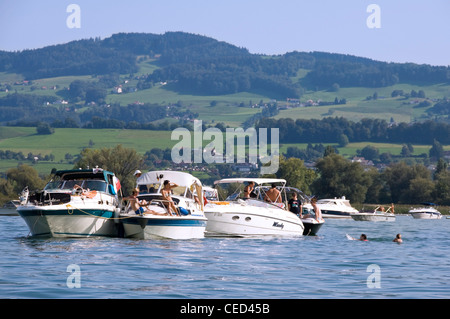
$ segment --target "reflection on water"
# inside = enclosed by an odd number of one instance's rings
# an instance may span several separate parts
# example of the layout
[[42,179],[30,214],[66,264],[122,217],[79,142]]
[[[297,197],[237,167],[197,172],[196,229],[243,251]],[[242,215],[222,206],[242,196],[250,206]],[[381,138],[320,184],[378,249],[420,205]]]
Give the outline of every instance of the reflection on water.
[[[402,215],[393,223],[358,222],[351,220],[328,220],[317,236],[298,238],[209,238],[197,240],[143,240],[114,238],[44,239],[26,237],[27,229],[20,217],[0,217],[1,258],[0,263],[0,297],[7,298],[258,298],[450,298],[450,257],[446,253],[450,244],[449,236],[450,220],[416,220]],[[380,288],[375,289],[367,287],[368,265],[377,264],[380,270]],[[79,265],[81,288],[67,288],[66,279],[72,274],[66,270],[71,264]],[[347,240],[345,233],[357,238],[362,233],[367,234],[369,242]],[[404,241],[401,245],[392,241],[397,233],[401,233]]]

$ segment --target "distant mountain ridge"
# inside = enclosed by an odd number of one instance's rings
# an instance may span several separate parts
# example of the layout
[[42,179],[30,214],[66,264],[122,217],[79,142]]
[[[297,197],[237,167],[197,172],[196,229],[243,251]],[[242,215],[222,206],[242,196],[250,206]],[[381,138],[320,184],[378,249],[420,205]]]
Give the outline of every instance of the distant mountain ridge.
[[[207,94],[216,95],[259,90],[270,91],[274,97],[300,97],[304,87],[330,88],[334,85],[341,87],[382,87],[400,83],[450,83],[450,67],[407,63],[390,63],[349,55],[320,52],[290,52],[282,55],[270,56],[249,53],[247,49],[239,47],[204,36],[181,32],[168,32],[163,34],[135,33],[118,33],[102,40],[98,38],[74,41],[64,44],[49,46],[39,49],[12,52],[0,51],[0,72],[9,72],[22,74],[29,80],[58,76],[81,75],[131,74],[138,71],[137,61],[139,56],[148,56],[156,58],[159,68],[147,77],[146,81],[154,83],[159,81],[172,82],[174,90],[196,94]],[[300,69],[308,70],[307,75],[299,81],[293,80]]]

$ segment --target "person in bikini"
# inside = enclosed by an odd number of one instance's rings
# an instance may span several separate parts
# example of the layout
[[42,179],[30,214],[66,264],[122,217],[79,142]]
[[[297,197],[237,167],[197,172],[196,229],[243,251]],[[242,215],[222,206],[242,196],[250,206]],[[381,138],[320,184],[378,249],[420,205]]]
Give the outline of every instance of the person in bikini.
[[165,180],[163,184],[163,188],[161,191],[162,196],[164,201],[164,204],[168,210],[170,214],[174,213],[178,216],[180,216],[180,215],[171,197],[172,192],[172,188],[174,188],[180,186],[175,183],[171,183],[169,180]]

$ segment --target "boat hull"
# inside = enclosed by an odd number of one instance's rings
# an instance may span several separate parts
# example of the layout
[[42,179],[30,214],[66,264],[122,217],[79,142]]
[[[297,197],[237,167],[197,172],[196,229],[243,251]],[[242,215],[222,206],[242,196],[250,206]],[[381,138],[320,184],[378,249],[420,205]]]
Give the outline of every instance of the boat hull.
[[441,219],[442,217],[441,213],[429,212],[412,212],[414,213],[410,213],[414,219]]
[[148,239],[158,238],[179,239],[187,239],[204,238],[204,234],[206,229],[207,220],[203,217],[181,216],[142,216],[126,217],[125,215],[122,219],[125,237],[131,238]]
[[321,208],[322,217],[325,218],[344,219],[351,219],[352,217],[352,213],[348,212],[339,211],[329,210],[323,209]]
[[395,220],[395,215],[391,214],[379,214],[363,213],[359,213],[357,214],[353,214],[352,213],[351,218],[356,221],[373,221],[377,222],[382,221],[394,222]]
[[303,223],[304,227],[303,235],[308,236],[308,235],[311,236],[317,235],[317,234],[324,223],[325,222],[315,222],[305,221],[304,219]]
[[89,237],[93,236],[108,237],[116,237],[119,233],[119,228],[115,218],[115,211],[98,208],[93,208],[80,210],[76,209],[69,209],[64,205],[56,205],[47,207],[22,207],[18,208],[18,213],[25,221],[29,229],[32,236],[49,237]]
[[16,208],[4,208],[0,207],[0,216],[18,216],[19,214],[17,212]]
[[205,209],[205,215],[208,220],[206,230],[208,235],[255,236],[263,235],[286,236],[303,236],[304,226],[301,220],[295,215],[289,212],[279,209],[267,210],[256,207],[238,207],[241,205],[231,205],[227,207],[222,206]]

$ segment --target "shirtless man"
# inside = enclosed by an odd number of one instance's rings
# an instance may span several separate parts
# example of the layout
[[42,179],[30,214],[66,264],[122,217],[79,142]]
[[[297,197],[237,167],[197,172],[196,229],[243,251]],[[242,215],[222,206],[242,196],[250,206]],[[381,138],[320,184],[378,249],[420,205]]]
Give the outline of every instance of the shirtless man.
[[174,203],[171,197],[171,189],[179,186],[175,183],[170,183],[170,181],[169,180],[165,180],[163,184],[163,188],[161,192],[164,202],[163,201],[164,204],[167,208],[170,214],[174,213],[178,216],[180,216],[180,215],[174,204]]
[[266,192],[266,194],[264,200],[271,203],[281,203],[281,194],[279,190],[278,191],[275,184],[272,184],[272,188]]

